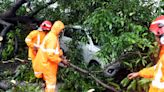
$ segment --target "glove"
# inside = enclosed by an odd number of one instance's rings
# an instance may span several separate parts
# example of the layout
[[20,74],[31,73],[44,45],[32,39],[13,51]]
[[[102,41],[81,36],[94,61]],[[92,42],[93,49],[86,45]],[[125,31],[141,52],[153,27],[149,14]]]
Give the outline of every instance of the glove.
[[33,48],[34,52],[33,50],[34,55],[36,55],[38,51],[38,47],[34,46]]
[[66,59],[66,57],[62,56],[62,61],[61,61],[64,65],[69,66],[69,61],[70,60]]

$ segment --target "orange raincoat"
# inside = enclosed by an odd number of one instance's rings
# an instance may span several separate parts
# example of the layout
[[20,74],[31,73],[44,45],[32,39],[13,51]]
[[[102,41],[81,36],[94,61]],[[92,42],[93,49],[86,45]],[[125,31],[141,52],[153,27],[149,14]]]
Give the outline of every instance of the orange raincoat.
[[145,68],[139,71],[139,75],[142,77],[147,78],[152,78],[153,80],[149,89],[149,92],[164,92],[164,55],[162,55],[159,60],[157,64],[149,68]]
[[[29,49],[28,50],[28,56],[32,61],[32,65],[34,62],[34,60],[36,56],[37,52],[37,50],[40,46],[40,45],[42,42],[44,37],[45,37],[46,34],[47,33],[41,30],[34,30],[31,32],[30,33],[26,38],[25,41]],[[39,73],[38,72],[37,70],[36,72],[34,68],[34,75],[37,77],[42,75]],[[37,49],[34,49],[34,47],[37,48]]]
[[28,53],[28,57],[32,59],[32,63],[35,57],[37,52],[34,48],[34,47],[39,48],[41,43],[42,43],[42,41],[46,34],[44,31],[40,30],[34,30],[31,32],[30,33],[26,38],[25,41],[27,45],[29,48]]
[[34,61],[33,67],[35,70],[40,72],[44,76],[39,76],[41,77],[45,80],[46,84],[45,92],[55,92],[56,82],[57,79],[56,79],[58,67],[59,62],[63,61],[62,60],[61,56],[63,55],[62,50],[60,48],[59,41],[59,37],[58,39],[59,34],[62,30],[63,28],[64,30],[64,24],[60,21],[56,21],[53,25],[50,32],[46,35],[40,48]]

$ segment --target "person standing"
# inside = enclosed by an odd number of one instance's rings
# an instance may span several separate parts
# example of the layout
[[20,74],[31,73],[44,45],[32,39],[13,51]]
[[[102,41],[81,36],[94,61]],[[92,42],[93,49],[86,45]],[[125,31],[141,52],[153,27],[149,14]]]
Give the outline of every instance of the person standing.
[[39,49],[35,59],[34,62],[33,67],[43,75],[43,80],[45,81],[46,85],[45,92],[55,92],[57,77],[58,65],[61,61],[64,65],[69,65],[68,61],[64,56],[63,58],[63,53],[61,49],[60,48],[59,39],[59,35],[62,31],[64,29],[64,25],[63,22],[59,21],[55,21],[52,27],[50,32],[46,35]]
[[[43,40],[43,39],[47,33],[51,30],[52,24],[50,21],[46,20],[44,21],[43,21],[39,28],[36,30],[31,31],[25,39],[25,41],[28,47],[28,59],[32,61],[32,65],[33,64],[35,57],[37,53],[38,49],[40,46]],[[34,72],[35,76],[40,76],[35,70]]]
[[[138,72],[134,72],[127,75],[129,76],[126,76],[130,79],[132,79],[138,77],[151,78],[153,79],[149,89],[149,92],[164,92],[164,61],[163,48],[161,48],[159,59],[156,65],[152,66],[153,67],[145,68],[143,69]],[[156,37],[160,37],[158,38],[161,45],[164,45],[164,16],[162,15],[158,17],[151,23],[151,24],[149,29],[154,33]]]

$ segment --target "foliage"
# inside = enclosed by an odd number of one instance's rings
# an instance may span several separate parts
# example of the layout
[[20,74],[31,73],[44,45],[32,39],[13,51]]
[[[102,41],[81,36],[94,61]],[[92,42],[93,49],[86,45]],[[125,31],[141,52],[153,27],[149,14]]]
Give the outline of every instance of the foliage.
[[[93,88],[97,90],[98,91],[100,91],[104,88],[100,87],[96,87],[99,85],[97,84],[93,81],[89,82],[87,82],[91,80],[91,79],[88,75],[84,75],[70,68],[59,68],[59,71],[58,76],[61,76],[58,78],[59,82],[63,83],[62,87],[59,90],[59,92],[64,92],[68,91],[73,92],[86,92],[88,90]],[[81,56],[80,49],[74,49],[77,48],[78,44],[76,39],[75,39],[73,40],[69,43],[69,50],[66,54],[66,55],[71,62],[72,63],[84,69],[88,70],[86,65],[83,61],[82,54]],[[76,81],[73,79],[81,79],[77,81]],[[78,37],[76,34],[75,38]]]
[[[154,42],[154,36],[150,33],[148,33],[148,27],[154,17],[161,13],[152,11],[154,10],[153,6],[153,2],[151,3],[141,2],[138,0],[124,0],[122,1],[118,0],[114,0],[116,1],[108,2],[102,2],[103,6],[99,7],[93,12],[88,16],[84,23],[86,26],[92,29],[91,32],[93,36],[96,40],[102,47],[102,51],[100,51],[99,56],[106,58],[109,61],[113,61],[115,60],[123,53],[131,51],[133,52],[137,51],[139,53],[137,55],[128,57],[123,61],[123,67],[125,67],[132,72],[138,71],[143,68],[147,65],[150,65],[151,60],[150,56],[157,48],[157,44],[152,42]],[[127,90],[125,89],[124,91],[128,91],[128,90],[132,91],[142,92],[141,89],[146,91],[147,89],[146,88],[148,87],[139,85],[139,80],[132,80],[134,81],[129,81],[131,82],[127,84],[128,89]],[[119,81],[117,77],[113,82]],[[140,88],[136,87],[137,84]],[[153,15],[152,16],[152,12],[154,12]]]
[[[10,67],[12,66],[8,64],[10,66],[6,71],[5,69],[3,73],[2,71],[0,75],[1,82],[2,85],[11,87],[12,88],[5,91],[6,92],[23,92],[21,91],[26,92],[43,92],[43,81],[39,79],[36,79],[33,73],[33,72],[30,61],[28,62],[30,63],[26,63],[18,66],[19,65],[17,65],[14,67],[19,66],[15,69],[17,70],[13,70],[14,66]],[[7,81],[6,82],[5,84],[2,84],[3,81]],[[15,83],[13,82],[10,81],[15,81]],[[4,92],[3,90],[2,92]],[[18,64],[18,61],[17,62]],[[12,69],[9,69],[10,68]]]
[[11,7],[11,5],[12,1],[8,0],[1,0],[0,3],[1,8],[0,6],[0,12],[2,13],[3,12],[10,7]]
[[31,62],[30,60],[28,64],[21,65],[18,67],[17,68],[15,71],[16,72],[12,79],[20,81],[34,82],[36,82],[37,81],[34,75],[31,64]]
[[5,40],[3,46],[2,55],[2,59],[3,61],[6,60],[16,57],[24,58],[27,57],[27,51],[26,49],[28,48],[18,48],[21,47],[27,47],[24,41],[25,38],[27,34],[27,32],[23,32],[21,27],[23,26],[21,25],[19,25],[15,27],[11,30],[8,31],[10,32],[7,32]]
[[[63,78],[62,81],[63,85],[59,88],[59,92],[64,92],[68,91],[73,92],[78,92],[76,91],[81,92],[85,92],[90,89],[94,88],[95,90],[100,91],[104,89],[104,88],[100,86],[93,81],[90,80],[93,80],[89,77],[86,77],[89,75],[82,75],[78,72],[75,71],[71,69],[60,69],[60,73],[61,72],[64,74],[58,73],[59,76],[60,74],[60,80],[59,82],[61,82],[61,78]],[[76,79],[78,80],[75,80]],[[72,81],[73,80],[75,81]]]
[[136,92],[142,92],[143,91],[148,92],[148,90],[151,80],[150,79],[146,79],[142,78],[141,80],[141,78],[132,80],[128,80],[128,78],[124,78],[121,82],[122,86],[127,90],[122,92],[133,92],[131,91]]
[[[151,0],[148,3],[144,0],[57,0],[58,5],[55,9],[51,7],[46,8],[40,11],[35,17],[43,19],[55,20],[60,19],[66,24],[77,24],[84,25],[90,29],[90,33],[98,44],[103,49],[97,54],[101,57],[104,57],[108,62],[115,61],[122,53],[131,52],[136,52],[135,55],[129,56],[125,58],[122,62],[122,66],[126,71],[123,72],[133,72],[138,71],[144,67],[148,67],[153,65],[152,63],[151,54],[155,52],[158,48],[157,44],[154,39],[154,35],[152,33],[148,32],[148,28],[152,20],[159,15],[162,14],[163,5],[163,0],[161,0],[162,3],[159,5],[162,7],[155,7],[155,3]],[[81,92],[86,91],[92,88],[96,89],[96,91],[100,92],[106,89],[97,84],[86,75],[82,75],[75,71],[71,69],[60,68],[58,75],[58,80],[64,83],[60,91],[62,92],[66,91],[77,92]],[[141,92],[147,92],[150,80],[145,79],[127,80],[126,75],[122,75],[120,79],[120,75],[112,78],[107,78],[100,74],[95,72],[96,77],[100,78],[106,83],[118,89],[122,89],[125,92],[130,92],[134,91]],[[70,42],[70,48],[68,54],[67,52],[67,56],[71,61],[71,62],[85,69],[89,68],[84,64],[80,54],[78,53],[82,50],[74,49],[78,45],[77,41]],[[30,66],[26,65],[22,65],[17,71],[16,75],[15,75],[14,79],[21,81],[25,80],[29,82],[39,82],[35,79]],[[37,9],[43,6],[46,1],[40,0],[31,0],[31,9]],[[0,11],[1,13],[11,6],[11,0],[2,0],[5,2],[0,2],[1,6]],[[28,15],[27,6],[22,6],[16,14],[23,15]],[[16,28],[16,30],[20,30],[25,27],[21,25],[20,27]],[[24,40],[24,36],[20,37],[23,43]],[[21,88],[18,87],[18,89],[23,91],[25,87]],[[21,51],[24,52],[23,46],[22,44]],[[22,54],[18,56],[27,57]],[[19,31],[20,35],[24,34]],[[73,79],[81,79],[77,81]]]
[[28,35],[31,30],[29,27],[29,29],[25,29],[24,25],[20,24],[19,24],[14,28],[16,33],[16,37],[18,38],[18,49],[16,57],[27,59],[28,58],[27,54],[28,56],[27,52],[28,54],[28,48],[25,42],[25,37],[26,39],[27,33]]
[[15,37],[14,36],[15,34],[11,32],[9,32],[8,34],[7,32],[6,39],[7,41],[6,42],[4,47],[5,47],[2,52],[2,54],[3,60],[7,60],[9,57],[7,56],[12,56],[14,49],[14,42],[13,44],[14,40]]
[[19,86],[13,87],[13,88],[6,91],[4,92],[43,92],[43,90],[39,87],[41,86],[35,85],[36,86],[33,85],[27,84],[23,86]]
[[23,65],[19,65],[15,71],[15,73],[13,77],[11,79],[16,81],[21,83],[17,83],[19,84],[13,87],[11,87],[13,88],[7,91],[8,92],[23,92],[21,91],[26,92],[43,92],[43,89],[41,88],[43,81],[39,79],[37,79],[34,75],[31,64],[31,61],[28,61],[30,62]]
[[2,52],[2,60],[6,60],[10,58],[13,58],[16,53],[15,52],[16,47],[17,49],[15,42],[17,40],[16,35],[18,32],[16,31],[17,32],[13,32],[12,30],[6,34],[6,38],[4,44]]

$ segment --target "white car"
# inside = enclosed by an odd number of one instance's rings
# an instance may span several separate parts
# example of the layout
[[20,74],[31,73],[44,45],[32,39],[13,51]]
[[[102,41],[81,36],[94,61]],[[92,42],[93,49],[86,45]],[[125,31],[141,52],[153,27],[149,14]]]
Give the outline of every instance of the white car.
[[[63,32],[60,37],[60,46],[63,50],[63,52],[67,52],[69,48],[68,47],[69,42],[73,39],[73,37],[76,33],[81,35],[75,40],[78,40],[79,46],[76,48],[80,48],[82,51],[82,55],[85,62],[88,66],[90,66],[95,65],[95,64],[100,66],[103,69],[106,76],[113,76],[116,72],[119,69],[115,69],[108,67],[105,66],[107,65],[103,60],[103,59],[97,57],[97,52],[100,51],[100,47],[94,44],[94,43],[90,35],[89,36],[89,31],[88,33],[87,29],[84,29],[80,26],[66,26]],[[81,38],[85,38],[82,36],[85,36],[86,39],[87,37],[86,42],[80,41],[83,39]]]

